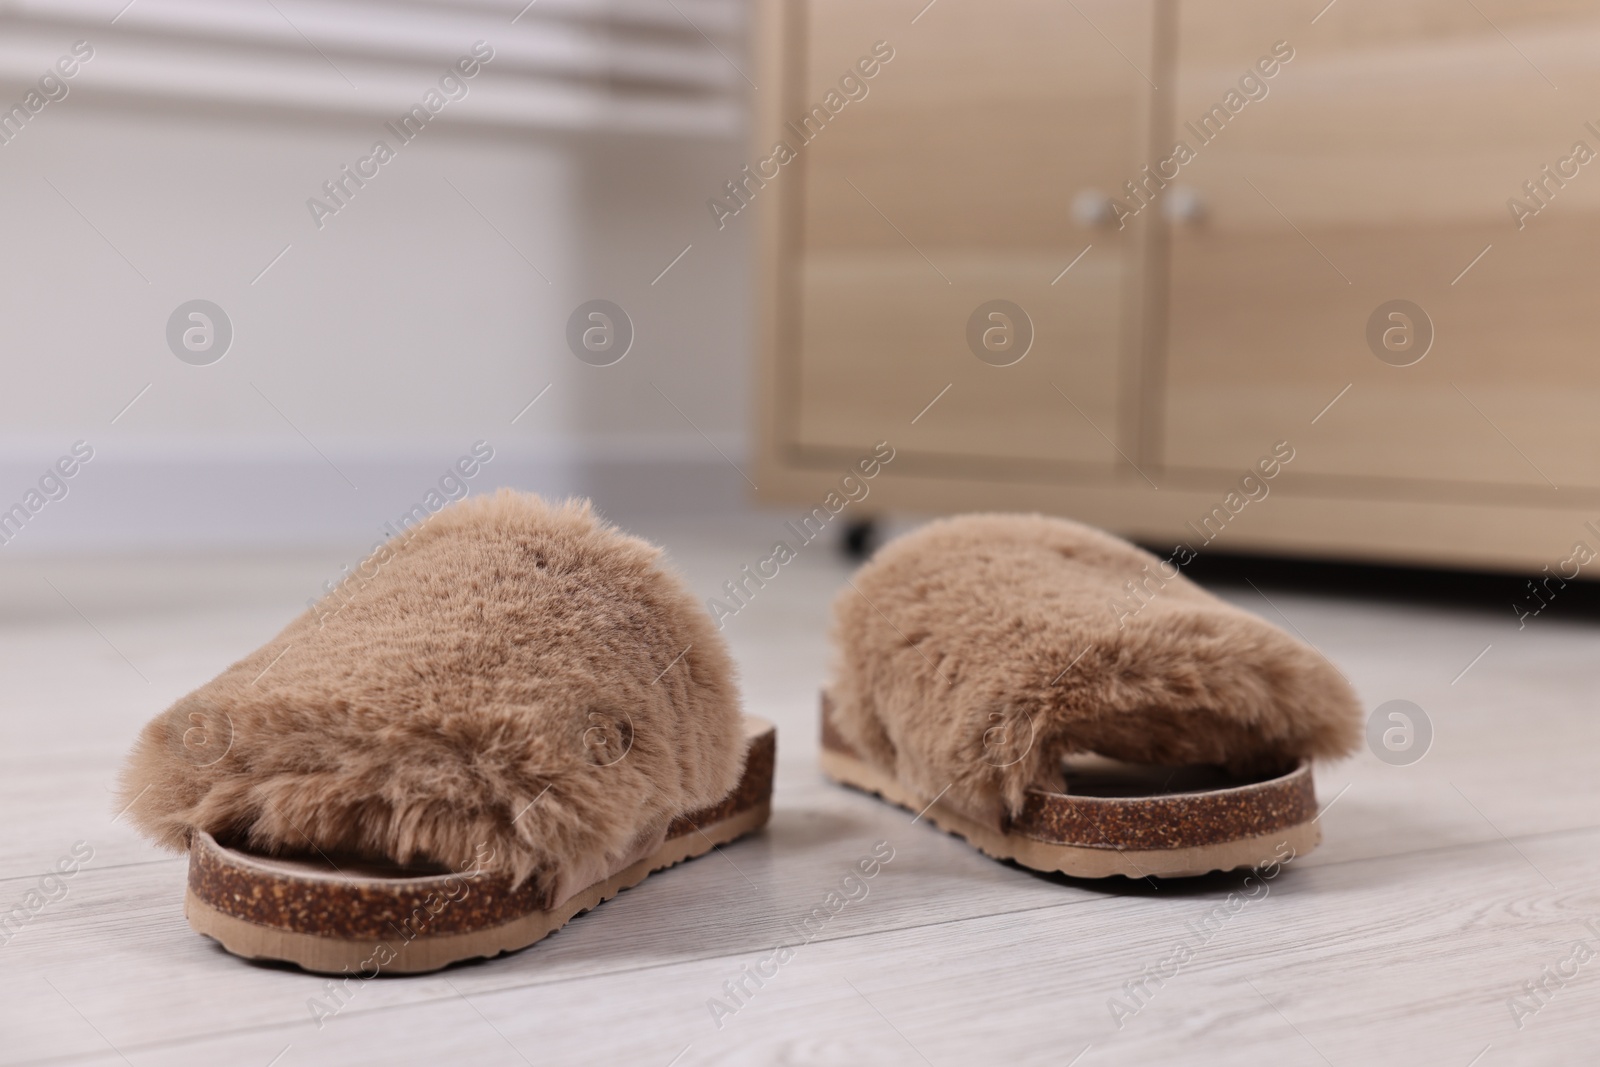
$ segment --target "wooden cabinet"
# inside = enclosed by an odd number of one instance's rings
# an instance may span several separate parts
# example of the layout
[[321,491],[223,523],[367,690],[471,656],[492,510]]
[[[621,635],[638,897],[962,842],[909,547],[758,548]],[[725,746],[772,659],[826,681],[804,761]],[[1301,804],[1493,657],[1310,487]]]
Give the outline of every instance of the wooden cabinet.
[[[1600,159],[1545,180],[1548,207],[1516,224],[1507,200],[1538,204],[1522,188],[1573,155],[1577,141],[1600,154],[1600,110],[1584,107],[1600,97],[1600,3],[1472,4],[1435,0],[1333,7],[1315,25],[1280,3],[1196,0],[1179,4],[1174,134],[1196,142],[1196,157],[1180,175],[1204,217],[1172,227],[1160,455],[1166,468],[1231,470],[1249,464],[1266,441],[1288,438],[1300,449],[1291,474],[1308,489],[1401,497],[1419,493],[1470,501],[1558,500],[1555,489],[1600,487],[1600,300]],[[1414,328],[1434,335],[1426,355],[1406,367],[1380,361],[1367,343],[1367,320],[1382,304],[1403,298],[1424,310]],[[1191,134],[1194,120],[1218,102],[1281,39],[1295,57],[1206,144]]]
[[[913,23],[904,3],[887,0],[821,0],[794,8],[804,46],[784,112],[802,176],[793,195],[794,329],[781,404],[792,448],[809,455],[854,455],[873,441],[891,437],[906,455],[1004,472],[1016,461],[1081,473],[1108,472],[1117,461],[1116,437],[1126,430],[1119,373],[1131,345],[1138,277],[1136,231],[1084,224],[1090,207],[1140,162],[1151,87],[1133,66],[1150,58],[1119,56],[1087,22],[1136,45],[1151,38],[1149,4],[1086,0],[1078,8],[1048,0],[1017,0],[1003,19],[981,4],[948,4]],[[967,328],[975,312],[994,299],[1018,308],[984,311],[976,334],[990,361],[974,357]],[[831,96],[841,110],[824,123],[814,110]]]
[[[1538,566],[1565,557],[1600,510],[1600,300],[1600,106],[1600,0],[1340,2],[1318,13],[1272,0],[1001,0],[991,4],[760,0],[755,153],[794,140],[794,155],[752,199],[760,224],[762,397],[757,481],[766,500],[813,505],[839,470],[881,439],[897,448],[875,506],[930,511],[1005,508],[1063,512],[1156,543],[1190,539],[1191,523],[1282,441],[1294,450],[1270,496],[1229,526],[1225,548],[1502,567]],[[972,347],[973,312],[999,299],[1031,325],[1032,348],[1015,363]],[[893,51],[835,110],[823,103],[876,47]],[[993,337],[1018,326],[1008,309]]]

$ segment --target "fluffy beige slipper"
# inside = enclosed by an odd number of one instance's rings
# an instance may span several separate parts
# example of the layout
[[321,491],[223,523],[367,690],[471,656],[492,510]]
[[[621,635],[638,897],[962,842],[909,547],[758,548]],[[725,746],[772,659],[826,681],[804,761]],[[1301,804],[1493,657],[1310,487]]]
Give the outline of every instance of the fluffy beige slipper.
[[701,605],[658,560],[658,550],[597,520],[586,503],[550,506],[536,497],[505,491],[455,504],[382,546],[341,585],[263,646],[147,724],[124,771],[119,802],[147,836],[191,856],[186,911],[192,926],[240,956],[286,960],[320,972],[411,973],[526,946],[649,874],[760,828],[769,815],[775,740],[771,725],[741,717],[731,658]]
[[887,546],[859,571],[835,604],[836,671],[823,703],[823,766],[828,776],[914,811],[994,857],[1076,876],[1187,876],[1277,862],[1315,847],[1321,838],[1309,759],[1349,754],[1360,737],[1360,709],[1345,678],[1315,650],[1269,624],[1208,594],[1182,576],[1176,567],[1099,530],[1042,516],[976,515],[935,522]]

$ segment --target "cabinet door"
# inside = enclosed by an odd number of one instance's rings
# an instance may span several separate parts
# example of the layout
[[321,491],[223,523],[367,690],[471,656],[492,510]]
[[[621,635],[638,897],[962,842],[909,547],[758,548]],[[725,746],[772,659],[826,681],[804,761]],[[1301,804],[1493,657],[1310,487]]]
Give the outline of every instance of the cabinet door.
[[[1182,0],[1172,135],[1195,152],[1164,195],[1188,219],[1172,225],[1163,455],[1170,470],[1242,471],[1283,438],[1297,447],[1291,472],[1332,491],[1488,500],[1554,499],[1554,489],[1600,486],[1600,299],[1600,157],[1600,121],[1600,3],[1569,0],[1392,0],[1383,4],[1285,5],[1273,0]],[[1281,40],[1294,57],[1241,89],[1241,78]],[[1213,113],[1231,90],[1242,106]],[[1528,192],[1529,181],[1545,186],[1537,201]],[[1512,212],[1513,199],[1538,210]]]
[[[1149,4],[1119,0],[1029,0],[921,5],[897,0],[813,0],[803,5],[800,74],[785,89],[790,135],[824,102],[875,48],[893,53],[870,79],[856,77],[866,96],[848,100],[808,143],[790,136],[799,157],[775,180],[803,182],[791,231],[795,337],[782,381],[791,442],[814,455],[849,450],[886,437],[908,455],[954,459],[981,470],[987,462],[1043,461],[1046,471],[1091,477],[1111,475],[1125,433],[1121,371],[1136,326],[1136,234],[1104,214],[1110,193],[1136,168],[1148,130],[1151,36]],[[998,299],[1022,309],[988,308],[969,330],[978,307]]]

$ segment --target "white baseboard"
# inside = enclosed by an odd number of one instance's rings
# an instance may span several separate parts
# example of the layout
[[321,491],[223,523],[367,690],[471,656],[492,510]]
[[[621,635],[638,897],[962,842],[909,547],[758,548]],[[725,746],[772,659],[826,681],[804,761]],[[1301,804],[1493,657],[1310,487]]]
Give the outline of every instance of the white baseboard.
[[[469,446],[368,451],[354,458],[338,451],[337,468],[308,449],[242,449],[226,454],[169,447],[155,448],[99,447],[93,459],[66,481],[67,495],[46,502],[17,529],[5,524],[0,556],[101,552],[198,551],[304,547],[359,543],[362,550],[384,537],[415,506],[426,503],[453,465]],[[647,516],[734,514],[746,508],[748,488],[739,472],[700,439],[682,445],[569,450],[496,447],[495,457],[464,483],[476,495],[505,486],[551,497],[588,496],[607,517],[623,523]],[[32,447],[0,452],[0,516],[25,500],[56,456]]]

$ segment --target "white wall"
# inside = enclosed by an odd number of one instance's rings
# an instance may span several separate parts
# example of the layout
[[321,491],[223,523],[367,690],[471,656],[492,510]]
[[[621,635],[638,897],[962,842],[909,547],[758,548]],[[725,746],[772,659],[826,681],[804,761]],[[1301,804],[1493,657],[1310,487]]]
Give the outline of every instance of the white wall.
[[[749,397],[748,228],[716,230],[704,202],[743,161],[739,137],[563,132],[470,122],[473,95],[451,106],[318,230],[305,203],[339,167],[365,154],[382,124],[372,116],[139,100],[78,91],[40,113],[0,154],[0,511],[21,499],[48,464],[82,438],[96,458],[0,552],[372,539],[479,438],[497,450],[473,489],[506,483],[553,493],[590,492],[614,511],[732,506],[745,485],[715,449],[742,463]],[[566,320],[576,304],[596,296],[622,304],[637,334],[629,356],[608,369],[584,365],[566,348]],[[197,296],[218,303],[236,332],[228,355],[209,367],[188,366],[167,350],[165,322],[176,305]],[[61,50],[42,35],[35,64],[42,71]],[[22,94],[16,81],[0,83],[0,103]],[[689,243],[691,251],[654,285],[650,282]],[[550,390],[512,426],[511,419],[548,384]],[[92,86],[92,62],[73,88]],[[7,69],[32,69],[13,55]]]

